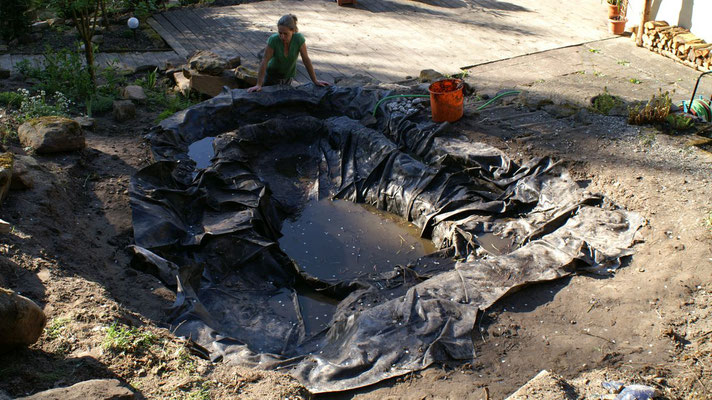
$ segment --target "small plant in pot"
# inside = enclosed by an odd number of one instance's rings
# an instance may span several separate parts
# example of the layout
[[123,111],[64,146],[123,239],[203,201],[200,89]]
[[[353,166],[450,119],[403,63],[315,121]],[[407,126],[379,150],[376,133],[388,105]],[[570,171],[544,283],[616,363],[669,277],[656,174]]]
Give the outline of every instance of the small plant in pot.
[[621,1],[623,0],[607,0],[608,8],[608,18],[610,19],[614,17],[622,15],[621,14]]
[[623,34],[627,20],[625,17],[626,13],[626,0],[607,0],[610,7],[612,3],[616,3],[618,10],[618,15],[610,16],[610,8],[609,10],[609,31],[615,35],[619,35]]

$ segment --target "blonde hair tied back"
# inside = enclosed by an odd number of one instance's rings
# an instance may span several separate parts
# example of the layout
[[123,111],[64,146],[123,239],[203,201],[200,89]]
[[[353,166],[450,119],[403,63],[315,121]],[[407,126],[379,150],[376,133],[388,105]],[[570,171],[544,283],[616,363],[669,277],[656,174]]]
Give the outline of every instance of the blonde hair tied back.
[[288,28],[294,32],[298,32],[297,21],[297,19],[296,15],[292,14],[288,14],[283,16],[279,19],[277,26],[283,26],[287,28]]

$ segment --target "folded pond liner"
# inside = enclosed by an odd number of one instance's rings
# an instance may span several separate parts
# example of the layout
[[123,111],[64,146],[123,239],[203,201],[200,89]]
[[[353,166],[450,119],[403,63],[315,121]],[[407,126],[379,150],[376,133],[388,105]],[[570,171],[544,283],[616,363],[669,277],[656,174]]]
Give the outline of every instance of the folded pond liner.
[[[296,88],[270,87],[257,94],[233,89],[164,120],[147,135],[156,162],[133,175],[130,188],[135,244],[134,267],[150,271],[178,293],[168,318],[176,334],[192,338],[210,352],[211,359],[291,373],[313,393],[340,391],[361,387],[427,367],[430,363],[474,359],[473,329],[478,312],[525,284],[561,278],[583,268],[597,269],[615,265],[622,256],[630,255],[635,233],[644,222],[639,215],[617,208],[579,187],[562,167],[549,158],[536,158],[519,166],[496,148],[448,133],[449,124],[430,123],[427,108],[407,113],[390,112],[381,104],[376,119],[369,116],[379,98],[414,88],[387,87],[349,88],[302,86]],[[316,196],[370,204],[413,223],[443,252],[420,258],[386,273],[366,275],[347,281],[323,281],[307,275],[278,245],[284,210],[297,210]],[[328,326],[315,334],[307,334],[297,295],[306,288],[336,299],[339,303]],[[296,190],[269,173],[269,166],[297,152],[309,154],[298,181],[308,183]],[[214,137],[215,156],[208,167],[199,171],[187,155],[188,145],[205,137]],[[477,239],[489,233],[510,239],[512,250],[500,255],[484,254]],[[292,301],[287,312],[276,299]]]

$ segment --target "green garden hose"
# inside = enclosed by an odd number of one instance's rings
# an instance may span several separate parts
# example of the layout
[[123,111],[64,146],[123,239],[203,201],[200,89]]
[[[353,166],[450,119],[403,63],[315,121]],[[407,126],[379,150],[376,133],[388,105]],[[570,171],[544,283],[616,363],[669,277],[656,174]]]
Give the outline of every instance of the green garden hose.
[[491,104],[495,101],[502,97],[512,95],[517,95],[521,93],[520,91],[508,91],[499,94],[494,97],[488,101],[484,104],[478,107],[476,110],[479,111],[485,108]]

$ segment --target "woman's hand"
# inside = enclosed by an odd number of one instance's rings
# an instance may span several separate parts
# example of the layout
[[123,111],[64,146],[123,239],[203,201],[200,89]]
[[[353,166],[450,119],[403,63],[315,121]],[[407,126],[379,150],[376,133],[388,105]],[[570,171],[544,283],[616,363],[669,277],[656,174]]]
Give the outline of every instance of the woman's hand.
[[330,86],[330,84],[328,82],[319,80],[314,81],[314,83],[317,86],[323,87]]
[[248,88],[247,91],[248,93],[261,91],[262,87],[261,85],[255,85],[255,86]]

